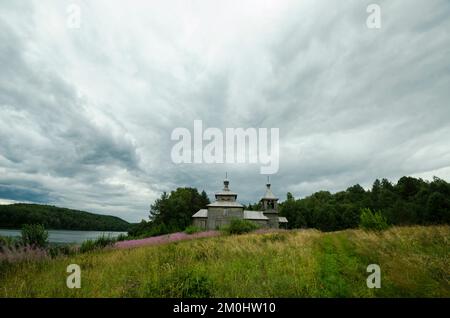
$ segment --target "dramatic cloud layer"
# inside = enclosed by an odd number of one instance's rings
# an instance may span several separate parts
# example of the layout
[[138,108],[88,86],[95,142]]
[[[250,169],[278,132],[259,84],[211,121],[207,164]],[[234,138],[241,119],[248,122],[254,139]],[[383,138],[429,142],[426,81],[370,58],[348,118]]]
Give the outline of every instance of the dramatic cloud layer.
[[[394,180],[403,175],[450,178],[450,35],[450,2],[446,0],[380,1],[382,29],[368,29],[366,25],[368,1],[164,1],[134,1],[126,5],[123,1],[1,1],[0,7],[0,204],[18,201],[46,203],[115,215],[134,222],[147,217],[149,205],[163,192],[181,186],[191,186],[206,190],[210,196],[220,188],[226,170],[230,176],[232,189],[239,193],[240,202],[256,202],[264,191],[265,176],[259,174],[259,165],[239,164],[173,164],[170,157],[172,130],[177,127],[193,129],[193,120],[201,119],[206,127],[280,128],[280,171],[272,177],[273,191],[283,198],[288,190],[298,197],[320,190],[338,191],[356,183],[368,187],[375,178],[387,177]],[[68,6],[72,2],[81,8],[81,28],[68,28]]]

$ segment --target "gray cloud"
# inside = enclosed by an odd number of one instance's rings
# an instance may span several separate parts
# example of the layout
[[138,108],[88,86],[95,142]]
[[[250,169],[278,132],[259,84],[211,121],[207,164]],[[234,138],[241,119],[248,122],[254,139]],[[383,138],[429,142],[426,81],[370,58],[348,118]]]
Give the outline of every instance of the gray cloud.
[[337,192],[357,182],[367,187],[376,178],[386,177],[395,179],[403,175],[450,177],[450,144],[445,140],[450,131],[450,71],[449,2],[444,0],[418,1],[378,1],[382,9],[382,29],[372,31],[366,27],[366,6],[372,2],[350,1],[336,3],[329,1],[260,1],[211,3],[207,1],[144,3],[126,6],[118,1],[78,1],[82,11],[81,29],[66,28],[66,4],[59,1],[3,2],[0,7],[0,199],[49,203],[115,215],[134,222],[147,217],[149,204],[162,192],[181,186],[193,186],[207,191],[210,196],[219,189],[225,170],[231,175],[231,185],[244,203],[257,201],[264,189],[265,176],[259,175],[259,165],[174,165],[170,159],[172,129],[179,127],[193,128],[193,119],[202,119],[206,127],[279,127],[281,147],[280,170],[272,179],[275,192],[282,198],[288,190],[298,197],[323,189]]

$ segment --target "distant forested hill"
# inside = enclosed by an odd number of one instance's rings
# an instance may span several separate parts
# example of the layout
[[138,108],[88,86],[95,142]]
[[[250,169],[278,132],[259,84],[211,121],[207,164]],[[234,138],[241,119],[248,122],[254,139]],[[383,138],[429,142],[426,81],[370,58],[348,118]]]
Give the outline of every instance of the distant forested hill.
[[82,230],[116,231],[127,231],[130,226],[129,223],[117,217],[98,214],[46,205],[30,204],[14,204],[12,205],[0,205],[0,228],[20,228],[24,224],[40,224],[44,225],[46,229]]

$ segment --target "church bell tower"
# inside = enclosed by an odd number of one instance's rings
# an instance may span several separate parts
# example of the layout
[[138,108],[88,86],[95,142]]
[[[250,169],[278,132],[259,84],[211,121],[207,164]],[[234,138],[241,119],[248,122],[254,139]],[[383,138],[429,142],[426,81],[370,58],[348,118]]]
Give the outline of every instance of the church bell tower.
[[269,177],[266,186],[266,191],[264,195],[260,200],[262,207],[263,212],[265,216],[269,219],[269,226],[274,228],[278,228],[279,226],[278,207],[278,198],[272,193]]

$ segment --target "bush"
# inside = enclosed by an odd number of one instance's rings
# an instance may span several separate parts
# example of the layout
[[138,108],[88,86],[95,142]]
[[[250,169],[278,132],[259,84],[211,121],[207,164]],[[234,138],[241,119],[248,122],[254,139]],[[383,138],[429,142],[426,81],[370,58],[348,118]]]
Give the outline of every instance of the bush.
[[187,227],[186,228],[184,232],[187,234],[192,234],[196,233],[201,232],[201,228],[200,228],[197,226],[192,225]]
[[382,231],[388,228],[389,226],[386,219],[381,213],[382,212],[378,211],[373,212],[368,208],[366,208],[361,210],[360,221],[360,225],[359,223],[360,228],[367,230],[380,231]]
[[91,251],[104,248],[108,246],[112,246],[117,240],[116,239],[109,236],[102,236],[94,240],[88,240],[84,241],[80,247],[79,251],[82,253],[90,252]]
[[43,225],[37,224],[25,224],[22,228],[21,234],[22,240],[23,245],[28,245],[34,247],[45,248],[48,244],[48,233],[45,229]]
[[22,245],[20,239],[13,237],[4,236],[0,236],[0,252],[2,252],[8,249],[12,249],[17,248]]
[[232,219],[229,224],[221,228],[222,231],[228,234],[241,234],[250,232],[255,230],[259,228],[256,224],[250,221],[242,219]]

